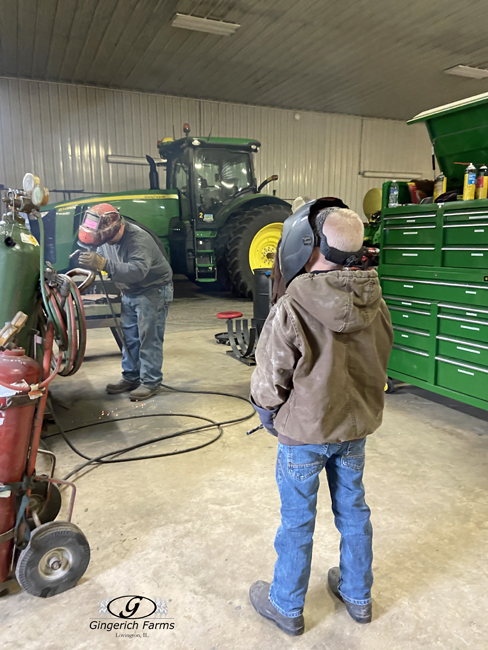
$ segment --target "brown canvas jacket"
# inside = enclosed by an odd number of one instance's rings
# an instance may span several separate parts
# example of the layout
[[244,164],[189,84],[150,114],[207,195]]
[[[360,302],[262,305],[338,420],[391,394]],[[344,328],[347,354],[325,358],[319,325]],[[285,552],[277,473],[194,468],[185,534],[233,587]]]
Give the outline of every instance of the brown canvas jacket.
[[393,333],[389,311],[382,297],[378,276],[375,270],[363,271],[346,269],[321,273],[300,275],[290,284],[286,293],[272,309],[262,331],[256,351],[257,367],[251,379],[251,394],[257,405],[268,410],[280,408],[275,420],[275,427],[281,434],[304,444],[335,443],[362,438],[374,432],[381,424],[384,405],[384,390],[387,366],[393,340]]

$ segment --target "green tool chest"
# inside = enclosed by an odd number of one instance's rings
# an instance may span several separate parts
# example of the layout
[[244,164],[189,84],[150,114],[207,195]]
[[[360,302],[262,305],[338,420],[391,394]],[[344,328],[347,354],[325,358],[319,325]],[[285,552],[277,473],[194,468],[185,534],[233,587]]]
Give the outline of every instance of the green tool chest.
[[488,200],[456,202],[435,205],[410,205],[383,209],[382,214],[381,251],[379,269],[384,298],[390,310],[394,332],[394,345],[389,364],[389,376],[402,380],[488,410]]
[[[391,181],[383,184],[379,273],[385,300],[389,308],[394,329],[394,343],[387,373],[392,377],[488,410],[488,199],[387,207]],[[440,169],[446,178],[447,190],[460,194],[466,168],[464,164],[473,163],[477,168],[488,163],[488,93],[421,113],[408,123],[425,122]],[[399,183],[399,200],[404,203],[410,199],[407,183]]]

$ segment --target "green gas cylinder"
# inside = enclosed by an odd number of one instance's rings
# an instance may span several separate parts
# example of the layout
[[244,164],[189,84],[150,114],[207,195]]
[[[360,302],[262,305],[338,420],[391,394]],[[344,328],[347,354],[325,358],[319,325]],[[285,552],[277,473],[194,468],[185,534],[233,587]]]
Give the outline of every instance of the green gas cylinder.
[[17,336],[17,344],[26,350],[27,355],[32,356],[33,350],[33,341],[32,330],[36,325],[37,314],[40,295],[39,279],[40,275],[39,248],[38,242],[26,226],[24,218],[16,212],[7,212],[0,221],[0,329],[7,322],[11,321],[17,312],[21,311],[28,315],[28,320]]

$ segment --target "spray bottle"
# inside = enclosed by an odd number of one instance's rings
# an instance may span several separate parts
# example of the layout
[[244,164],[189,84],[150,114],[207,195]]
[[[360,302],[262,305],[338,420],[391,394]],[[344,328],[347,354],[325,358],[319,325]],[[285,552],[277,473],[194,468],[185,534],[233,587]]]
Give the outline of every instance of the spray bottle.
[[488,169],[486,165],[482,165],[480,168],[476,183],[476,199],[486,199],[488,195],[488,174],[487,176]]
[[434,201],[441,195],[446,192],[447,180],[446,176],[441,173],[435,180],[433,197]]
[[464,179],[463,200],[472,200],[475,198],[476,180],[476,168],[471,162],[465,171]]

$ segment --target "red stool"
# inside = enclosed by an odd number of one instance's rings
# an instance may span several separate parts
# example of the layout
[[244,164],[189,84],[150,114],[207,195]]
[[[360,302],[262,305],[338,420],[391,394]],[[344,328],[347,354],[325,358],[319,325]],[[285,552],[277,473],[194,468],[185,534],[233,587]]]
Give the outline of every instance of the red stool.
[[240,312],[236,311],[227,311],[225,312],[221,312],[216,315],[218,319],[226,320],[230,319],[239,318],[240,318],[244,315]]
[[[216,314],[217,318],[222,320],[226,320],[240,318],[244,315],[240,312],[236,311],[227,311],[225,312],[221,312]],[[226,345],[230,345],[229,336],[228,331],[226,332],[222,332],[215,335],[216,343]]]

